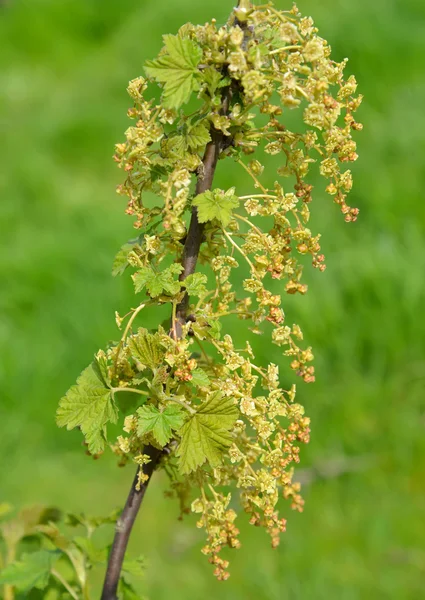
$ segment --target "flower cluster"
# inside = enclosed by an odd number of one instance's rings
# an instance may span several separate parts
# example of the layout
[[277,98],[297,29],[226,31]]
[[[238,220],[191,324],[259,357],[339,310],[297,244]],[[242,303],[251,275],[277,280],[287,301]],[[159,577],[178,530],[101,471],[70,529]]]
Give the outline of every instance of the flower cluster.
[[[307,383],[314,382],[313,351],[303,343],[301,327],[287,322],[283,306],[284,294],[306,294],[307,286],[302,279],[304,256],[309,255],[314,268],[326,269],[319,236],[308,228],[313,189],[307,175],[315,169],[328,180],[326,190],[340,207],[346,221],[354,221],[359,211],[346,203],[353,179],[345,164],[358,158],[352,133],[362,128],[353,116],[361,101],[354,76],[344,79],[345,62],[332,61],[330,45],[319,36],[311,18],[302,17],[295,5],[287,12],[277,11],[271,3],[255,8],[241,3],[225,26],[219,28],[214,20],[204,26],[184,25],[176,36],[164,36],[164,47],[156,59],[145,64],[146,76],[130,82],[128,91],[134,103],[127,115],[136,122],[126,131],[126,140],[116,146],[115,160],[126,175],[117,192],[127,197],[127,214],[134,216],[139,237],[124,245],[114,261],[114,275],[131,268],[136,293],[143,294],[142,303],[123,317],[115,315],[122,339],[101,353],[63,400],[57,417],[60,425],[80,426],[93,453],[104,448],[107,422],[118,419],[117,399],[128,391],[135,408],[125,419],[124,432],[112,446],[122,465],[131,460],[139,465],[139,486],[148,478],[142,468],[151,460],[144,448],[166,449],[161,464],[171,479],[171,493],[179,496],[183,513],[191,506],[209,537],[204,550],[220,579],[228,578],[227,563],[219,554],[223,547],[240,547],[235,521],[238,504],[249,515],[250,523],[266,528],[275,547],[287,525],[276,508],[280,496],[290,501],[291,509],[303,510],[299,484],[293,482],[293,464],[299,462],[300,445],[309,442],[310,420],[295,399],[296,385],[284,386],[276,363],[262,364],[257,361],[249,341],[239,349],[223,326],[228,316],[239,318],[253,335],[267,334],[286,357],[292,370]],[[235,188],[221,190],[208,185],[220,160],[232,160],[253,184],[252,193],[240,196]],[[137,319],[148,306],[170,305],[171,323],[150,331],[136,326]],[[193,229],[198,228],[199,243],[195,253],[203,266],[200,273],[188,268]],[[272,179],[260,159],[264,153],[282,158]],[[289,130],[287,115],[293,109],[299,109],[300,131]],[[86,421],[76,409],[75,399],[88,396]],[[159,104],[148,97],[151,85],[159,84],[163,92]],[[105,399],[102,412],[93,418],[93,397]],[[191,99],[190,111],[183,108]]]

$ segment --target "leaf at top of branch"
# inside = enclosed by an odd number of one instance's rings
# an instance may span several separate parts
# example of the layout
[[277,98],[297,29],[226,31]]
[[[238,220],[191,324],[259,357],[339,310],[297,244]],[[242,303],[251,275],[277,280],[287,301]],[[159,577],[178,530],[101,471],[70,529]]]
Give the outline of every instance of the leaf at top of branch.
[[199,222],[203,223],[217,219],[222,226],[227,226],[232,218],[232,210],[239,206],[239,200],[235,193],[235,188],[230,188],[229,190],[225,191],[218,189],[211,191],[207,191],[195,197],[193,203],[198,209],[198,216]]
[[231,436],[230,431],[239,416],[239,412],[232,398],[224,397],[220,391],[212,392],[209,397],[189,419],[183,426],[180,432],[181,436],[181,441],[176,453],[179,458],[179,467],[182,474],[190,473],[207,461],[214,468],[221,463],[223,451],[231,445]]
[[104,449],[105,441],[105,427],[108,422],[117,422],[117,411],[110,389],[106,387],[98,372],[91,363],[81,374],[77,380],[76,385],[72,386],[61,400],[57,412],[57,423],[59,427],[67,426],[67,430],[79,426],[85,436],[89,451],[93,454],[97,454]]
[[164,84],[164,106],[170,108],[178,108],[189,100],[191,94],[198,86],[196,76],[198,72],[197,68],[202,56],[202,51],[196,42],[190,39],[179,36],[165,35],[164,38],[166,53],[160,55],[157,59],[146,62],[145,70],[148,75],[155,78],[159,82]]
[[169,405],[162,411],[152,405],[145,405],[137,410],[138,418],[138,435],[143,436],[150,432],[152,432],[156,440],[161,446],[165,446],[170,440],[172,436],[172,430],[177,430],[183,425],[184,417],[182,410],[177,405]]

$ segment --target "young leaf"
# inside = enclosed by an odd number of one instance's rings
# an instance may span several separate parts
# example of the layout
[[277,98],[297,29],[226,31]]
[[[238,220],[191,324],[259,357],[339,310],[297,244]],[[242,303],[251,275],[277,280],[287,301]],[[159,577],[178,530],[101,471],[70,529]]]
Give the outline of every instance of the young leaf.
[[148,75],[155,78],[159,82],[164,84],[164,88],[163,103],[165,107],[178,109],[180,106],[188,101],[192,92],[197,88],[198,84],[196,78],[198,72],[197,68],[202,56],[202,50],[195,42],[190,39],[171,35],[165,35],[164,40],[167,53],[159,56],[156,60],[146,61],[145,70]]
[[161,146],[162,152],[164,157],[168,158],[170,157],[175,158],[179,158],[183,159],[187,150],[187,144],[185,139],[183,135],[171,135],[163,140],[162,139]]
[[206,387],[210,385],[210,380],[208,376],[203,369],[199,368],[198,368],[191,372],[192,376],[191,383],[196,386],[202,387]]
[[205,147],[211,139],[208,127],[201,121],[193,126],[189,129],[186,135],[186,141],[187,145],[191,150],[195,152]]
[[132,357],[139,362],[142,370],[147,367],[153,370],[162,363],[162,353],[158,334],[151,334],[144,328],[140,328],[137,333],[137,334],[129,338],[128,344]]
[[137,293],[142,291],[146,287],[151,295],[155,296],[161,294],[162,290],[162,284],[157,289],[156,282],[155,284],[157,275],[150,266],[140,268],[135,274],[131,275],[135,285],[135,292]]
[[76,536],[73,540],[74,544],[80,549],[88,560],[92,565],[105,562],[107,559],[108,553],[106,547],[102,548],[98,548],[91,539],[81,536]]
[[177,406],[169,405],[162,412],[152,405],[145,405],[137,410],[138,418],[138,435],[143,436],[148,433],[152,432],[156,440],[161,446],[165,446],[172,437],[172,430],[176,430],[180,428],[185,420],[181,409]]
[[231,439],[230,430],[238,417],[239,412],[232,399],[227,397],[223,397],[221,391],[216,391],[209,396],[209,398],[183,426],[180,432],[181,436],[181,441],[176,453],[179,458],[179,467],[182,474],[190,473],[200,466],[207,460],[213,468],[220,464],[223,451],[231,445]]
[[215,98],[214,97],[216,90],[220,87],[219,85],[222,79],[222,74],[213,67],[207,67],[203,72],[203,80],[205,83],[208,91],[211,98]]
[[77,384],[71,387],[61,400],[57,412],[57,423],[59,427],[67,426],[68,430],[79,426],[86,438],[91,454],[97,454],[103,450],[105,443],[104,437],[105,433],[105,425],[109,422],[115,423],[117,419],[117,411],[112,397],[111,390],[106,387],[91,363],[81,374],[77,380]]
[[51,569],[53,564],[59,557],[61,553],[57,551],[40,550],[29,554],[23,554],[21,560],[13,563],[5,567],[0,574],[0,585],[13,585],[17,590],[25,592],[34,588],[43,589],[47,586]]
[[97,376],[102,382],[105,387],[108,387],[111,382],[110,381],[107,358],[105,352],[100,349],[96,355],[95,354],[95,359],[92,364],[93,368],[95,371]]
[[175,263],[161,272],[157,273],[149,266],[140,268],[132,277],[135,285],[135,289],[136,293],[141,291],[145,287],[152,298],[159,296],[164,293],[172,296],[178,293],[181,288],[181,284],[175,277],[175,275],[180,273],[184,267]]
[[112,274],[114,277],[123,274],[129,264],[127,259],[129,254],[133,249],[137,241],[136,239],[133,243],[129,242],[123,245],[118,252],[115,257],[113,263],[112,270]]
[[186,289],[187,293],[191,296],[196,296],[200,297],[202,295],[206,293],[205,283],[207,282],[207,275],[200,273],[194,273],[185,278],[183,284]]
[[217,189],[213,191],[208,191],[198,195],[194,198],[193,203],[198,209],[198,216],[199,222],[203,223],[217,219],[223,226],[227,226],[231,220],[232,210],[239,205],[239,198],[234,193],[236,188],[231,188],[225,192],[223,190]]
[[125,558],[122,569],[123,569],[123,572],[136,577],[141,577],[144,575],[145,563],[144,556],[139,556],[141,557],[131,559],[129,558]]
[[221,336],[222,323],[217,319],[215,320],[210,320],[209,323],[210,326],[208,330],[208,335],[209,333],[210,337],[216,340],[219,340]]
[[140,595],[136,591],[132,584],[127,580],[125,575],[121,575],[119,582],[119,592],[120,596],[119,597],[123,600],[141,600]]

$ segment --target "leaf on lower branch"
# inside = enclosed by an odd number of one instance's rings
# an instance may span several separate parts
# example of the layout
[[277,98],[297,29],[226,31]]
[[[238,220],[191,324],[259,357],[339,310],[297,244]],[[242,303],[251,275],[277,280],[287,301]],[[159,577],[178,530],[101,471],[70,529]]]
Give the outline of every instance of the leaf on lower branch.
[[104,449],[105,443],[106,424],[110,422],[115,423],[117,419],[117,410],[112,395],[111,390],[107,388],[92,364],[80,374],[76,384],[70,388],[65,396],[60,401],[56,416],[58,427],[67,426],[68,430],[79,426],[85,437],[89,451],[93,454],[98,454]]
[[121,575],[119,583],[119,592],[121,600],[141,600],[141,597],[132,584],[128,581],[126,575]]
[[56,551],[41,550],[28,554],[23,554],[21,560],[13,563],[9,565],[1,571],[0,578],[0,585],[13,585],[17,590],[25,592],[35,588],[40,589],[44,589],[48,584],[51,569],[53,564],[60,556],[62,552]]
[[181,441],[177,450],[180,471],[184,474],[193,471],[207,460],[213,468],[221,464],[223,451],[231,445],[232,438],[230,432],[239,415],[239,412],[232,398],[224,397],[219,390],[210,395],[206,402],[200,406],[196,413],[189,418],[180,431]]

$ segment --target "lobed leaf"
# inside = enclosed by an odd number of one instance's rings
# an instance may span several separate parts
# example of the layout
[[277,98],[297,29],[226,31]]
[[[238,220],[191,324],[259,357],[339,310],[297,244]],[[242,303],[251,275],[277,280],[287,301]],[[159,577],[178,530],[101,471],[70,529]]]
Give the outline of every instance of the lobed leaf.
[[140,328],[137,333],[137,334],[129,338],[128,345],[132,357],[140,363],[141,369],[148,367],[153,370],[162,363],[162,355],[163,355],[159,341],[159,337],[158,334],[151,334],[144,328]]
[[150,266],[142,267],[134,274],[132,276],[135,286],[136,293],[142,291],[145,287],[152,298],[157,297],[164,293],[172,296],[178,293],[181,288],[181,282],[177,279],[175,279],[175,275],[180,273],[183,268],[181,265],[175,263],[162,271],[157,273]]
[[206,293],[206,289],[205,285],[207,281],[207,275],[200,273],[193,273],[184,279],[183,285],[186,289],[187,293],[191,296],[197,296],[199,297]]
[[165,446],[171,439],[173,430],[178,430],[183,424],[184,420],[184,416],[180,408],[175,405],[169,405],[162,411],[150,404],[142,407],[137,410],[138,418],[138,435],[142,437],[148,433],[152,432],[156,440],[161,446]]
[[13,563],[5,567],[0,574],[0,585],[13,585],[19,591],[25,592],[35,588],[42,590],[47,586],[52,566],[59,557],[62,552],[56,551],[40,550],[29,554],[23,554],[21,560]]
[[223,227],[228,225],[232,216],[232,210],[240,205],[238,197],[234,194],[235,188],[231,188],[225,192],[223,190],[217,189],[213,191],[208,191],[198,195],[194,198],[193,203],[198,209],[198,216],[199,222],[203,223],[217,219]]
[[61,400],[56,415],[57,423],[59,427],[67,426],[68,430],[79,426],[85,436],[89,451],[93,454],[97,454],[103,450],[105,445],[105,427],[107,422],[117,422],[117,411],[110,389],[106,387],[92,363],[81,374],[77,380],[77,384],[71,387]]
[[177,109],[183,104],[188,101],[192,93],[198,86],[196,77],[198,73],[197,68],[202,56],[202,51],[198,44],[191,39],[170,35],[164,35],[166,54],[160,55],[157,59],[146,62],[145,69],[146,73],[164,85],[163,103],[165,107]]
[[207,461],[214,467],[218,466],[222,460],[222,454],[231,444],[232,439],[230,432],[239,415],[239,411],[235,405],[232,398],[224,397],[220,391],[216,391],[209,396],[209,398],[183,426],[180,432],[181,436],[181,441],[176,453],[179,458],[179,467],[182,474],[190,473]]
[[137,242],[137,239],[134,243],[128,242],[122,246],[116,255],[113,262],[112,271],[112,275],[115,277],[123,274],[129,265],[128,261],[128,257]]
[[199,150],[204,148],[211,140],[211,136],[208,128],[202,121],[191,127],[190,127],[186,135],[186,143],[190,150],[195,152]]
[[206,387],[210,385],[210,380],[208,376],[204,370],[200,368],[198,368],[191,372],[192,376],[191,383],[195,385],[196,386],[202,387]]

